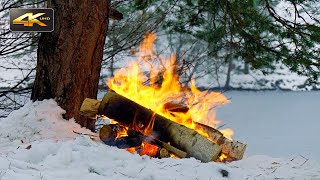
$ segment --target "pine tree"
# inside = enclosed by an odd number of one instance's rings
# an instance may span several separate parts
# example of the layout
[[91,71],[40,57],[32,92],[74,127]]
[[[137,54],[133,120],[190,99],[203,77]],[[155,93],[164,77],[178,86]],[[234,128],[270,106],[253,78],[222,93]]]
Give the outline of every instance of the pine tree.
[[[299,74],[308,76],[311,83],[316,81],[319,77],[320,59],[319,53],[320,33],[320,24],[315,13],[310,10],[310,4],[317,2],[314,0],[309,1],[303,0],[289,0],[285,1],[293,9],[292,18],[290,19],[283,17],[276,11],[275,6],[278,1],[262,0],[248,0],[244,1],[238,0],[172,0],[166,1],[166,6],[162,7],[158,6],[159,1],[155,0],[135,0],[135,6],[138,10],[145,9],[152,7],[158,7],[162,12],[166,12],[168,7],[172,7],[172,13],[164,19],[164,28],[173,33],[189,34],[209,44],[210,55],[214,57],[219,53],[224,52],[226,57],[232,55],[232,58],[242,60],[256,69],[259,69],[266,73],[275,68],[275,62],[280,62],[286,65],[290,70]],[[303,16],[307,16],[312,21],[307,21]],[[227,57],[226,62],[230,61]]]

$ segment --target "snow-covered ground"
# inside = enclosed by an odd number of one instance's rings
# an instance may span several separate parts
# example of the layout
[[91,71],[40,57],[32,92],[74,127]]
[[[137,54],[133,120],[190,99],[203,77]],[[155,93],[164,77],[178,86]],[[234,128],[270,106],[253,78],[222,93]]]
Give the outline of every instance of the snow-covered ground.
[[[297,155],[287,152],[291,157],[287,157],[285,153],[275,155],[283,158],[273,158],[274,151],[299,151],[299,148],[312,146],[316,148],[317,132],[310,138],[308,132],[316,128],[317,123],[315,119],[309,121],[308,113],[314,113],[313,109],[305,113],[306,105],[311,108],[317,105],[316,98],[319,94],[307,95],[287,97],[288,99],[295,98],[297,103],[294,109],[287,111],[288,109],[279,110],[283,104],[278,101],[271,105],[272,97],[283,96],[274,94],[262,95],[262,100],[259,94],[251,96],[244,94],[231,93],[233,104],[219,109],[218,117],[227,119],[226,123],[236,131],[235,138],[248,143],[248,153],[243,160],[227,164],[219,163],[202,163],[194,159],[151,159],[146,156],[132,155],[126,151],[105,145],[99,141],[94,141],[85,135],[79,135],[73,132],[90,133],[89,131],[81,128],[72,121],[67,121],[62,118],[63,111],[54,100],[46,100],[42,102],[27,103],[22,109],[12,112],[6,119],[0,119],[0,180],[22,179],[26,180],[41,179],[149,179],[197,179],[201,180],[218,179],[248,180],[261,179],[320,179],[320,166],[316,156],[301,156],[304,152],[303,148]],[[222,177],[221,170],[229,171],[228,177]],[[287,132],[292,136],[285,138],[278,135]],[[259,147],[262,143],[257,143],[261,141],[270,143],[263,145],[268,148]],[[283,128],[283,133],[279,133],[276,125]],[[282,122],[287,116],[294,120]],[[270,129],[269,137],[263,134]],[[284,140],[282,144],[276,143],[280,140]],[[259,110],[256,106],[260,106],[264,111]],[[289,148],[283,148],[287,142]],[[294,149],[289,149],[293,145],[289,143],[294,143]],[[285,104],[293,107],[295,104]],[[303,102],[304,99],[312,102]],[[314,139],[314,145],[310,144]],[[296,123],[297,119],[302,120]],[[273,114],[279,112],[283,114]],[[268,109],[272,110],[269,114]]]

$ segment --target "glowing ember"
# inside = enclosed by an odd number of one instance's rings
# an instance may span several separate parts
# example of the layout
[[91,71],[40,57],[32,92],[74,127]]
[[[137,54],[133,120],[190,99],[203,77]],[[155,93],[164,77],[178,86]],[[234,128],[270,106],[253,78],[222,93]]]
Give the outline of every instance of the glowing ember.
[[139,153],[142,157],[142,155],[147,155],[151,157],[156,157],[157,151],[158,151],[158,147],[154,145],[144,142],[143,141],[141,148],[141,149]]
[[[121,95],[139,104],[144,106],[161,115],[171,120],[196,130],[201,134],[207,137],[207,135],[199,130],[195,129],[195,121],[216,128],[220,121],[215,120],[215,113],[213,108],[220,105],[228,102],[228,100],[222,93],[209,91],[201,91],[196,88],[194,80],[190,82],[190,88],[181,86],[179,81],[179,77],[176,73],[176,65],[175,56],[171,54],[170,58],[165,59],[156,55],[153,45],[156,38],[155,34],[147,34],[140,46],[139,56],[137,60],[129,64],[129,68],[123,68],[115,72],[115,76],[107,80],[108,87]],[[186,112],[169,112],[164,107],[165,103],[170,103],[174,100],[175,103],[180,103],[186,105],[190,109]],[[220,130],[226,137],[230,138],[234,132],[230,129]]]
[[128,148],[124,149],[126,150],[131,153],[132,153],[132,154],[136,152],[136,148],[134,147],[130,147],[132,148]]
[[224,162],[227,157],[228,156],[222,153],[220,157],[219,156],[219,160],[220,162]]

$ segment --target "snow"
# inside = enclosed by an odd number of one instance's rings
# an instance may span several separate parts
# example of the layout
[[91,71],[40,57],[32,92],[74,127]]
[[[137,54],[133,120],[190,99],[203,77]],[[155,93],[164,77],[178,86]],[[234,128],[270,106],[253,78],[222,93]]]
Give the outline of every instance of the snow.
[[[316,24],[317,22],[312,18],[310,16],[314,17],[317,19],[319,19],[320,17],[316,9],[320,7],[319,3],[318,3],[315,1],[307,1],[297,6],[297,9],[299,13],[299,16],[295,17],[295,11],[294,5],[289,1],[286,1],[282,0],[276,5],[275,9],[276,13],[280,15],[282,17],[290,21],[295,21],[295,19],[296,17],[296,22],[301,24],[305,24],[305,22],[309,23],[310,24]],[[308,10],[309,16],[304,10],[304,9]],[[309,8],[313,6],[313,10]]]
[[280,91],[266,92],[230,91],[223,94],[231,99],[231,103],[217,109],[217,119],[222,121],[226,126],[235,130],[235,137],[240,141],[246,142],[249,146],[246,152],[247,155],[262,154],[277,157],[285,157],[289,159],[295,156],[301,155],[309,159],[313,159],[320,162],[320,138],[320,130],[319,132],[320,123],[319,119],[320,115],[319,109],[320,105],[320,91],[304,92],[284,92]]
[[[239,90],[280,90],[301,91],[305,91],[316,90],[320,89],[320,85],[307,85],[305,84],[308,78],[307,76],[299,75],[293,72],[290,72],[289,68],[283,65],[277,62],[275,70],[269,74],[264,74],[259,70],[249,70],[249,74],[245,74],[242,72],[238,72],[235,70],[231,71],[230,87]],[[227,77],[227,67],[221,66],[219,72],[219,77],[215,76],[214,73],[199,72],[195,77],[197,86],[203,88],[219,88],[224,87]],[[239,62],[237,66],[241,67],[242,66]]]
[[[209,163],[202,163],[193,158],[185,159],[156,159],[129,153],[127,151],[108,146],[97,140],[92,140],[86,135],[78,135],[72,131],[95,135],[94,133],[82,128],[72,120],[67,121],[63,119],[62,115],[65,111],[58,106],[54,100],[45,100],[41,102],[28,102],[25,106],[18,110],[13,112],[5,119],[0,119],[0,180],[22,179],[26,180],[43,179],[115,179],[197,179],[204,180],[215,179],[230,179],[234,180],[249,179],[320,179],[320,167],[319,163],[311,159],[308,160],[301,156],[289,158],[273,158],[269,156],[255,155],[251,155],[239,161],[226,164],[213,162]],[[229,172],[228,177],[222,177],[221,169]],[[257,145],[253,143],[249,145],[249,149]]]

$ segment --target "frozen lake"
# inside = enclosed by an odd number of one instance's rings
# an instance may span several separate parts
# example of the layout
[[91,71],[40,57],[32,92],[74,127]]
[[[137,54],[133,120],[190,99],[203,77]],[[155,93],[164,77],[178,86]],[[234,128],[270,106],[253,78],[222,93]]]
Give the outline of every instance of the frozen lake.
[[232,128],[235,132],[234,139],[244,142],[248,144],[246,156],[257,155],[267,155],[275,157],[291,158],[300,155],[320,162],[320,92],[252,92],[232,91],[224,93],[232,102],[217,109],[217,119],[222,120],[222,124],[226,124],[226,127]]

